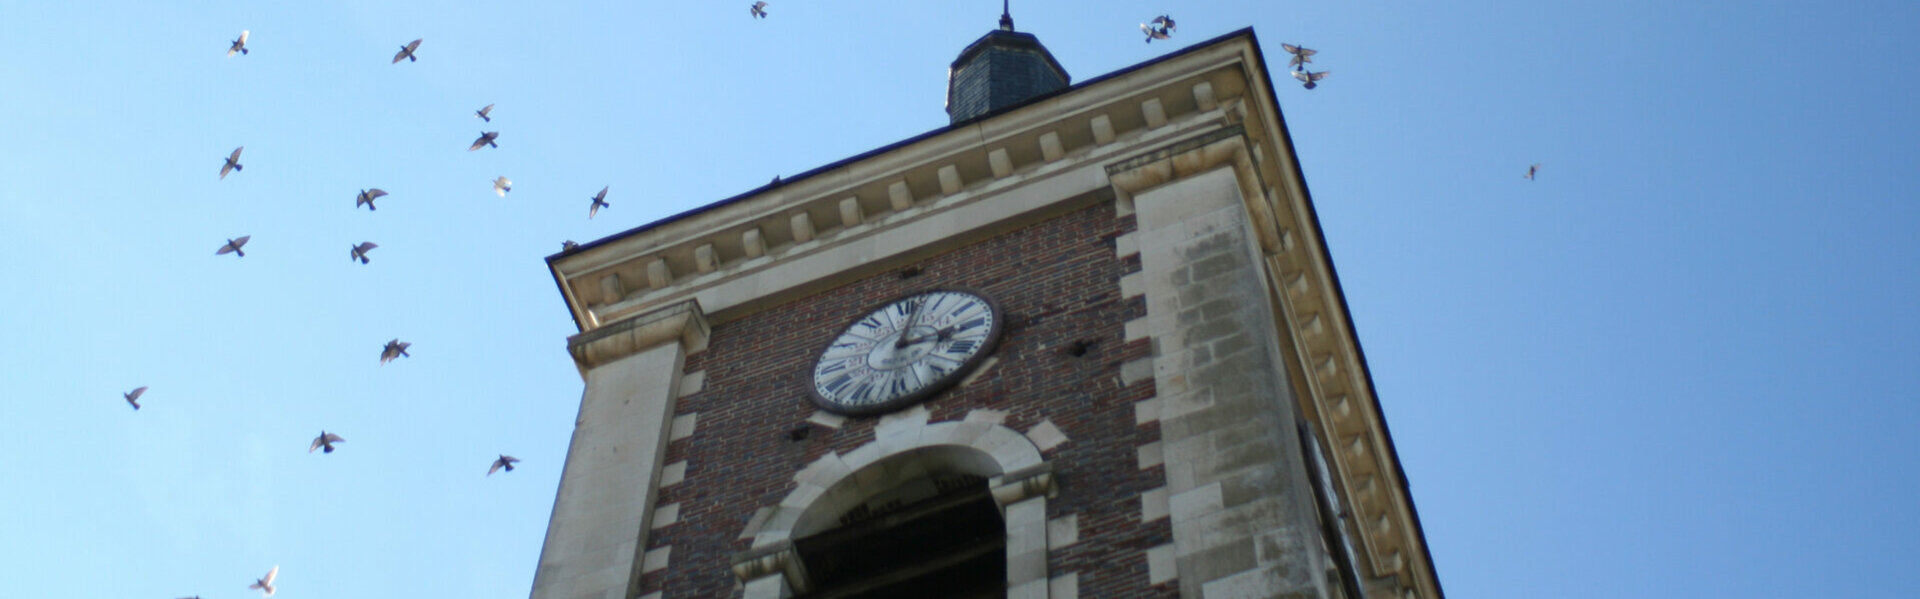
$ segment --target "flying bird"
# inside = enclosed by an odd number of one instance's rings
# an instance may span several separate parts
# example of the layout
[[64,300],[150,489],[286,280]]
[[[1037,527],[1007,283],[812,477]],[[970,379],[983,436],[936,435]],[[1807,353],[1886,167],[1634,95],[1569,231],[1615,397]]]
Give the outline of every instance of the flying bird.
[[406,350],[410,347],[410,343],[402,342],[396,338],[386,343],[381,354],[380,360],[382,365],[402,356],[407,357],[411,356]]
[[511,191],[512,185],[511,180],[504,176],[500,176],[492,182],[493,188],[497,195],[504,198],[509,191]]
[[423,39],[417,39],[403,46],[399,52],[393,58],[392,63],[396,64],[403,59],[410,61],[417,61],[417,57],[415,56],[415,52],[422,42]]
[[494,140],[499,136],[499,132],[482,132],[479,138],[470,145],[469,151],[475,151],[484,146],[490,146],[496,148],[498,147]]
[[138,402],[139,398],[145,393],[148,388],[147,386],[141,386],[129,392],[122,394],[126,401],[131,405],[134,410],[139,410],[141,406]]
[[229,157],[226,158],[225,163],[221,169],[219,178],[224,179],[230,172],[243,170],[243,166],[237,161],[245,146],[241,146],[232,151]]
[[263,596],[268,597],[272,596],[276,590],[273,584],[278,572],[278,566],[276,565],[263,577],[257,580],[247,588],[263,591]]
[[378,247],[374,242],[362,242],[362,243],[352,246],[351,250],[350,259],[358,259],[363,265],[369,263],[369,259],[366,255],[367,252]]
[[608,188],[603,186],[603,189],[599,191],[597,195],[592,198],[593,203],[590,208],[589,217],[591,219],[596,215],[598,210],[603,207],[610,207],[610,204],[604,201]]
[[370,211],[378,210],[373,201],[389,194],[378,188],[371,189],[364,189],[359,192],[356,199],[356,209],[362,205],[366,205]]
[[1140,26],[1143,32],[1146,36],[1146,42],[1149,43],[1155,39],[1169,39],[1169,34],[1164,30],[1158,29],[1151,25],[1143,23]]
[[1529,167],[1525,175],[1525,178],[1530,181],[1534,180],[1537,173],[1541,166],[1538,162]]
[[332,444],[345,442],[343,438],[336,434],[328,433],[322,430],[319,436],[314,439],[309,449],[310,454],[316,449],[320,449],[324,448],[324,453],[332,453],[336,449]]
[[494,104],[490,104],[474,112],[477,118],[481,118],[486,122],[490,122],[490,112],[494,106]]
[[237,39],[232,41],[229,49],[226,55],[230,57],[237,53],[244,55],[248,53],[246,46],[250,31],[244,29]]
[[750,7],[750,12],[754,18],[764,18],[768,15],[764,9],[769,4],[764,1],[757,1],[752,5]]
[[234,253],[239,257],[243,258],[245,255],[241,248],[248,242],[250,236],[244,235],[237,238],[228,239],[226,244],[216,251],[216,255],[223,255],[229,253]]
[[522,461],[516,458],[502,454],[498,459],[493,462],[487,474],[488,476],[503,468],[508,472],[512,472],[514,468],[513,464]]
[[1149,22],[1141,24],[1141,29],[1146,35],[1146,42],[1149,43],[1155,39],[1167,40],[1176,27],[1174,21],[1169,15],[1160,15]]
[[1300,46],[1282,43],[1283,50],[1293,55],[1288,65],[1292,67],[1300,67],[1307,63],[1312,63],[1311,56],[1317,54],[1317,51]]
[[1303,82],[1303,88],[1311,90],[1317,87],[1317,81],[1324,78],[1330,74],[1330,71],[1313,72],[1303,69],[1297,70],[1292,73],[1295,78]]

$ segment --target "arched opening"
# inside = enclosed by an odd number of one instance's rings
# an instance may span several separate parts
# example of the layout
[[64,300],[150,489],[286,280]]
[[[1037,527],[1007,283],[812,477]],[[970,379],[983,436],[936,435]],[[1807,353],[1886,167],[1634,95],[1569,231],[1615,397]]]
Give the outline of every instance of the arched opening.
[[922,597],[944,599],[1002,598],[1013,594],[1044,598],[1048,587],[1046,502],[1054,487],[1050,467],[1030,438],[991,421],[926,423],[923,408],[914,408],[877,426],[877,439],[845,454],[829,452],[795,474],[796,487],[782,501],[752,518],[742,536],[752,535],[752,549],[734,555],[732,569],[743,584],[746,599]]
[[1000,509],[988,487],[988,477],[999,472],[980,470],[983,461],[972,450],[953,447],[923,448],[889,457],[856,472],[846,480],[855,488],[842,487],[828,494],[838,499],[809,512],[807,529],[818,529],[793,540],[794,549],[811,583],[802,599],[873,599],[907,597],[930,599],[981,599],[1005,597],[1007,585],[1006,528]]

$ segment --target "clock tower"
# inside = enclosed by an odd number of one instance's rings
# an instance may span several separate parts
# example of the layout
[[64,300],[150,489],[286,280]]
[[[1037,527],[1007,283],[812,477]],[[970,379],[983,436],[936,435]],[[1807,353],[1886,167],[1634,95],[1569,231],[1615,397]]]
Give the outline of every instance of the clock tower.
[[579,333],[567,341],[586,385],[532,592],[534,599],[1124,597],[1442,598],[1441,590],[1255,35],[1247,29],[1074,85],[1043,45],[1003,24],[965,49],[950,70],[950,125],[547,258]]

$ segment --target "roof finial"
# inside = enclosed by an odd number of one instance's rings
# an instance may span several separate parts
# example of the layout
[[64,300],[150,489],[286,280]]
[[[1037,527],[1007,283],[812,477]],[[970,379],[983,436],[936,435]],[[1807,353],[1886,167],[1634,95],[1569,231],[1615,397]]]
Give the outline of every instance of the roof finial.
[[1008,6],[1009,0],[1003,0],[1003,12],[999,22],[999,29],[1007,31],[1013,31],[1014,27]]

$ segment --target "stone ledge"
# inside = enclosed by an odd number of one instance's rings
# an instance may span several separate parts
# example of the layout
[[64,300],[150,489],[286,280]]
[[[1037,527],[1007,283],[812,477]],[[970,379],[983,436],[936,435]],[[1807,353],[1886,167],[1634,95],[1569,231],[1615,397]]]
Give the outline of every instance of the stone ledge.
[[689,353],[704,350],[710,331],[707,320],[697,301],[689,299],[569,337],[568,347],[583,375],[586,370],[624,358],[667,342],[678,342],[684,345]]

